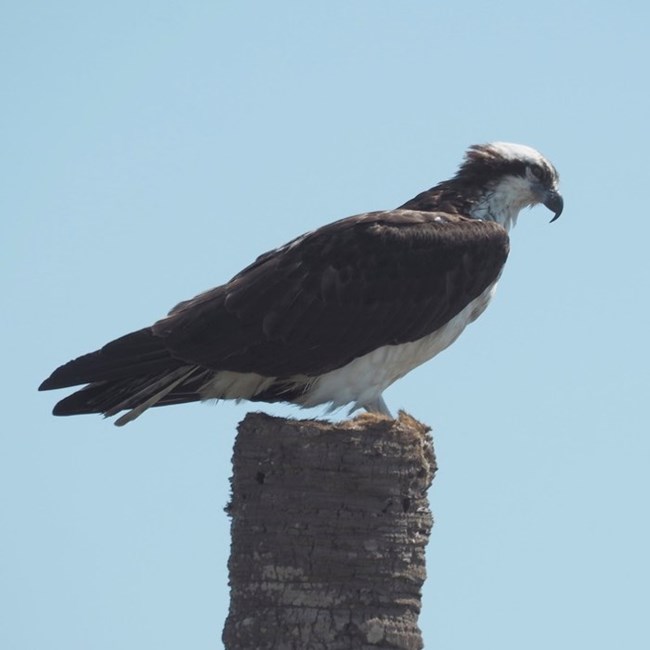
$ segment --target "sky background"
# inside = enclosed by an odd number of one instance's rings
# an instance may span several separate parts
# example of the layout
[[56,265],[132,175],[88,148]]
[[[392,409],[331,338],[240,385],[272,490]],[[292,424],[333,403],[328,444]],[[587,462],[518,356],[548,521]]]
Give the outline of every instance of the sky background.
[[[525,143],[545,152],[560,171],[566,211],[553,226],[543,206],[522,214],[512,237],[512,253],[493,304],[452,348],[391,387],[384,396],[392,409],[403,408],[432,427],[440,469],[429,495],[436,522],[427,553],[428,573],[420,622],[427,649],[649,648],[650,496],[648,243],[650,5],[645,2],[555,1],[542,3],[455,1],[202,2],[74,1],[3,4],[0,22],[2,264],[0,486],[0,643],[3,650],[218,649],[228,603],[229,521],[225,515],[234,431],[250,406],[226,403],[155,409],[124,429],[98,417],[52,418],[51,407],[64,393],[36,393],[37,385],[58,365],[162,316],[177,302],[225,281],[254,257],[309,229],[350,214],[394,207],[454,173],[468,145],[497,139]],[[273,405],[268,413],[308,417],[315,413]]]

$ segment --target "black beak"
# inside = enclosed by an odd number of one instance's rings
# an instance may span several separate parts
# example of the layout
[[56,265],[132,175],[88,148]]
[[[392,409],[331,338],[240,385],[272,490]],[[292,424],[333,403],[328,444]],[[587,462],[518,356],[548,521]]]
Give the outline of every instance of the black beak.
[[544,206],[546,207],[554,213],[554,216],[550,223],[551,223],[559,218],[563,210],[563,198],[557,191],[553,190],[549,190],[546,194],[545,200],[543,202]]

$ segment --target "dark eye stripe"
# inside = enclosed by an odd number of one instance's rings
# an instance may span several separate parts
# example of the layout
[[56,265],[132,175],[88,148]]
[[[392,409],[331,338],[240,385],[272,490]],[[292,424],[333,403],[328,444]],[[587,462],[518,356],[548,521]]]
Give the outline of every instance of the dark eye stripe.
[[531,169],[534,175],[538,178],[543,182],[549,184],[553,182],[554,178],[554,173],[550,168],[545,165],[534,165]]

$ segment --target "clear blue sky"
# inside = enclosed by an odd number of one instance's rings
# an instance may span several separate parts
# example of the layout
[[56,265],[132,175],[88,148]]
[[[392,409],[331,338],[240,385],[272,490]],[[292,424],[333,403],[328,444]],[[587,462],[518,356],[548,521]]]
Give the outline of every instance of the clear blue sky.
[[[250,407],[244,404],[194,405],[155,410],[122,430],[99,417],[53,418],[49,413],[57,395],[35,389],[56,365],[157,319],[178,301],[226,280],[258,254],[322,223],[367,210],[393,207],[454,172],[467,145],[496,139],[526,143],[544,151],[561,172],[566,213],[552,226],[543,207],[523,214],[513,235],[511,256],[494,303],[451,349],[389,389],[385,399],[433,426],[440,470],[430,494],[436,522],[428,552],[428,577],[420,622],[428,649],[650,648],[648,613],[650,575],[648,505],[650,491],[648,254],[650,169],[648,4],[644,2],[355,2],[77,2],[65,0],[7,4],[0,19],[2,228],[2,415],[0,462],[0,647],[7,650],[217,649],[227,608],[228,481],[235,428]],[[292,408],[271,407],[271,413],[302,415]]]

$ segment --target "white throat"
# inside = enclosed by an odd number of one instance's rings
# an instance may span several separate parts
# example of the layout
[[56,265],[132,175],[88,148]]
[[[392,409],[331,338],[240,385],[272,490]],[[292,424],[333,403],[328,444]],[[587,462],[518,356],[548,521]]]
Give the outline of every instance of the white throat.
[[493,187],[489,189],[481,201],[475,205],[471,212],[472,218],[494,221],[501,225],[509,231],[516,223],[519,213],[524,207],[532,205],[537,201],[531,189],[531,183],[527,178],[518,176],[506,176]]

